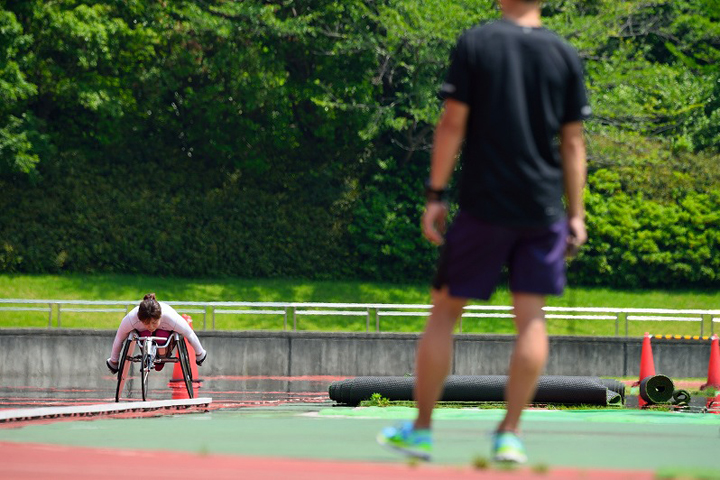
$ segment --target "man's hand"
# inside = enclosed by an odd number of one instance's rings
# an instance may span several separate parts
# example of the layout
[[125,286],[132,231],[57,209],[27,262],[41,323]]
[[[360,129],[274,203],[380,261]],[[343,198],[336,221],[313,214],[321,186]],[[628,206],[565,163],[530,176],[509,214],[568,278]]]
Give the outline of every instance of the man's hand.
[[436,245],[441,245],[445,242],[443,237],[445,232],[447,215],[448,211],[447,205],[444,202],[432,201],[426,204],[426,209],[422,218],[422,224],[423,234],[427,240]]
[[569,258],[575,257],[578,253],[580,248],[587,240],[587,233],[584,220],[580,217],[570,217],[568,220],[568,225],[569,229],[568,233],[566,255]]

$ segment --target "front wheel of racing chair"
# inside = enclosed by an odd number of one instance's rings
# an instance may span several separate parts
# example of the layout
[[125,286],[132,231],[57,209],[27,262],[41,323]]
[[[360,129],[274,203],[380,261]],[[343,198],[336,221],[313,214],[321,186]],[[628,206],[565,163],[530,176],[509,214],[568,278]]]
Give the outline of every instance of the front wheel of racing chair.
[[153,341],[147,339],[142,342],[141,367],[141,384],[142,400],[146,401],[149,393],[148,386],[149,376],[150,370],[154,368],[154,362],[156,350],[156,347]]
[[117,383],[116,387],[115,402],[119,402],[125,387],[126,381],[130,376],[130,369],[132,362],[133,355],[136,344],[137,336],[133,331],[123,343],[118,361]]
[[190,399],[194,398],[193,383],[192,372],[186,343],[184,338],[177,333],[173,333],[176,339],[178,359],[180,363],[185,385]]

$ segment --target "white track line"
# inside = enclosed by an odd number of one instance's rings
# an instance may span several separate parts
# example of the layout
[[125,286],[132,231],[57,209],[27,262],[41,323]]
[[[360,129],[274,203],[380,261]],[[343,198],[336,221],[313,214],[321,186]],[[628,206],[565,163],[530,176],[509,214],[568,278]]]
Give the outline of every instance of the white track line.
[[172,409],[202,406],[208,406],[212,401],[211,397],[190,399],[149,401],[110,403],[91,405],[59,407],[45,407],[18,409],[0,410],[0,423],[5,422],[79,416],[87,416],[139,411],[149,411],[161,409]]

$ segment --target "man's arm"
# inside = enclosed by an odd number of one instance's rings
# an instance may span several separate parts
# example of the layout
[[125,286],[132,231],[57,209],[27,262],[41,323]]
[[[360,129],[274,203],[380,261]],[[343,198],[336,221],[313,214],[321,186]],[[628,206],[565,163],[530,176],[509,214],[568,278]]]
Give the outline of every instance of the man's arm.
[[[429,185],[433,190],[444,190],[447,186],[454,170],[460,148],[465,137],[469,106],[462,102],[452,99],[446,99],[443,113],[436,128],[434,136]],[[426,206],[426,210],[423,216],[422,223],[424,236],[432,243],[439,245],[443,243],[443,238],[447,209],[444,203],[436,201],[429,201]]]
[[564,175],[565,192],[567,200],[567,210],[570,236],[568,240],[568,256],[575,256],[580,246],[586,242],[587,236],[584,219],[585,215],[583,201],[583,192],[587,175],[585,142],[583,136],[583,122],[572,122],[562,126],[560,132],[560,150]]
[[446,99],[443,113],[435,130],[431,163],[430,186],[435,189],[443,189],[447,186],[455,166],[458,153],[465,136],[467,119],[469,112],[469,105],[453,99]]

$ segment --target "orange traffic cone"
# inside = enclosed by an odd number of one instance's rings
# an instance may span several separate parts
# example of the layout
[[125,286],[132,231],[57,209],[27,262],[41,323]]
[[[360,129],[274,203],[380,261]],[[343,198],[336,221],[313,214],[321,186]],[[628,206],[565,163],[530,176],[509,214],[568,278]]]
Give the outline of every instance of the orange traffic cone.
[[[650,334],[646,332],[643,339],[641,354],[640,371],[639,380],[632,385],[638,387],[645,378],[656,375],[652,351]],[[640,408],[647,406],[647,402],[639,396],[638,401]]]
[[653,376],[656,374],[655,370],[651,344],[651,338],[650,334],[646,332],[643,339],[641,354],[640,371],[639,380],[632,385],[634,386],[638,386],[642,380],[649,376]]
[[[169,383],[169,385],[173,391],[172,396],[173,399],[187,399],[188,397],[187,390],[184,383],[184,379],[181,364],[177,361],[174,366],[172,378]],[[184,338],[192,374],[194,396],[197,396],[201,381],[196,362],[196,355],[194,349],[189,343],[187,339]],[[192,319],[188,314],[183,314],[182,316],[192,328]]]
[[703,390],[710,387],[720,390],[720,345],[718,335],[713,335],[711,340],[710,356],[708,370],[708,378],[707,383],[701,386],[700,389]]

